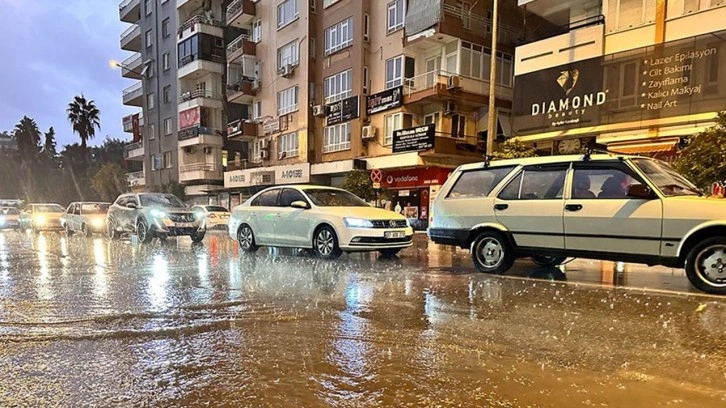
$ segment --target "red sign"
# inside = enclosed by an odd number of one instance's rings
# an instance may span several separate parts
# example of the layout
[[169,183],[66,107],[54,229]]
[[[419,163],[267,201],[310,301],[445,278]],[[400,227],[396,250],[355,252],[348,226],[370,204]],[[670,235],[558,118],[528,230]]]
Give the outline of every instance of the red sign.
[[418,168],[403,170],[397,170],[387,171],[386,175],[381,183],[384,188],[402,188],[425,187],[431,185],[440,185],[445,183],[448,177],[453,170],[439,167],[427,167],[423,168]]
[[132,142],[139,142],[141,139],[141,135],[139,119],[139,114],[137,113],[138,114],[133,114],[131,118],[132,124],[133,138]]
[[196,126],[200,124],[200,110],[199,107],[189,109],[179,112],[179,129],[185,129],[189,127]]
[[373,169],[370,174],[371,181],[374,183],[381,183],[383,179],[383,174],[381,170],[377,169]]

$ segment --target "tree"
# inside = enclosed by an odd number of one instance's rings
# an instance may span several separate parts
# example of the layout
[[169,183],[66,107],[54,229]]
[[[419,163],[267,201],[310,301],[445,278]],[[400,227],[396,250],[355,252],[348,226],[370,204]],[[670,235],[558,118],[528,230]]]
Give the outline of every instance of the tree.
[[54,128],[50,126],[49,131],[45,133],[45,140],[43,150],[47,157],[51,158],[55,158],[57,156],[55,136]]
[[24,116],[15,127],[14,131],[14,135],[17,142],[18,148],[24,160],[34,160],[39,152],[40,135],[40,131],[37,124],[34,119]]
[[75,96],[73,101],[69,103],[67,111],[68,118],[74,132],[77,133],[81,141],[81,148],[87,149],[87,141],[95,137],[95,132],[97,128],[100,130],[100,112],[93,100],[88,100],[82,95]]
[[726,111],[721,111],[716,118],[716,125],[696,135],[690,139],[687,147],[682,151],[680,156],[674,163],[674,168],[689,179],[700,188],[709,191],[713,182],[726,180],[726,142]]
[[[362,170],[352,170],[347,175],[340,188],[346,190],[367,201],[373,200],[375,196],[375,192],[372,188],[369,172]],[[383,195],[380,190],[377,197],[381,199]]]
[[534,157],[537,155],[535,149],[528,146],[522,142],[514,139],[509,139],[499,145],[497,151],[493,155],[495,159],[510,159]]
[[115,200],[119,195],[128,191],[128,182],[126,176],[126,171],[119,165],[115,163],[105,163],[91,179],[91,183],[94,190],[98,195],[101,200],[111,202]]

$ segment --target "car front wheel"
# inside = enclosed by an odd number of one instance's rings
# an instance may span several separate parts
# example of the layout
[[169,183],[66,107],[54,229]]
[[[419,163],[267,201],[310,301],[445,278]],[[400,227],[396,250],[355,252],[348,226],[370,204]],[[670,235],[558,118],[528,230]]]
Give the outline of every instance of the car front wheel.
[[313,245],[317,255],[325,259],[336,259],[342,255],[342,252],[339,246],[337,237],[333,229],[328,226],[323,226],[316,231],[313,241]]
[[255,241],[254,233],[249,225],[244,224],[238,229],[237,238],[238,242],[242,250],[246,252],[256,252],[259,248]]
[[198,231],[194,231],[190,236],[191,240],[195,243],[199,243],[200,242],[204,239],[206,232],[204,231],[200,232]]
[[564,257],[551,256],[543,255],[536,255],[531,257],[531,259],[536,265],[544,267],[551,267],[560,265],[567,259]]
[[153,235],[149,228],[146,221],[142,219],[137,220],[136,233],[140,242],[145,243],[149,243],[153,240]]
[[692,285],[704,292],[714,294],[726,294],[726,238],[720,237],[715,237],[704,240],[693,248],[687,255],[685,269],[687,277]]
[[114,240],[118,240],[119,236],[120,235],[116,229],[115,221],[111,218],[109,218],[107,222],[107,234],[109,239]]
[[66,223],[64,226],[64,228],[66,235],[70,237],[71,236],[75,233],[74,232],[73,230],[69,228],[68,224]]
[[500,233],[492,231],[485,231],[478,235],[471,245],[471,254],[474,265],[480,272],[494,274],[500,274],[505,272],[511,268],[515,259],[512,246],[504,236]]

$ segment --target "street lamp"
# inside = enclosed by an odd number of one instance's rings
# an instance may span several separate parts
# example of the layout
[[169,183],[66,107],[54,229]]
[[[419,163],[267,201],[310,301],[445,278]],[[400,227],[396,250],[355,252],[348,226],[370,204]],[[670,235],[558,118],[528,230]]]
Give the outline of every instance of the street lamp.
[[486,148],[486,155],[490,157],[493,153],[493,145],[497,128],[497,121],[495,105],[496,91],[497,42],[498,14],[498,4],[499,0],[493,0],[492,25],[492,31],[490,70],[490,80],[488,115],[488,122]]

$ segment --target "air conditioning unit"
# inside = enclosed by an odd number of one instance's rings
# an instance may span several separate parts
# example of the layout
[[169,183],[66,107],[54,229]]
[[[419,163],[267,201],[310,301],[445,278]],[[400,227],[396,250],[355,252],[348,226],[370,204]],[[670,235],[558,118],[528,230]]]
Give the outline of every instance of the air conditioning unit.
[[204,154],[208,155],[212,153],[212,148],[210,147],[204,147],[203,151],[204,153]]
[[254,80],[253,78],[251,89],[255,91],[259,90],[261,87],[261,79],[257,78],[255,78]]
[[259,153],[260,158],[263,159],[268,159],[269,157],[269,152],[266,150],[261,150]]
[[293,66],[290,64],[286,64],[281,67],[279,71],[280,75],[284,77],[289,77],[292,75],[293,71]]
[[461,85],[460,86],[461,81],[461,77],[457,75],[452,75],[448,77],[447,82],[447,89],[450,90],[460,89]]
[[327,112],[326,111],[326,106],[322,105],[317,105],[313,106],[313,115],[316,116],[321,117],[326,116]]
[[261,150],[265,150],[269,148],[269,142],[267,139],[263,139],[258,142],[259,143],[259,147]]
[[376,136],[376,127],[372,125],[367,125],[369,126],[363,126],[362,129],[362,138],[363,140],[367,140],[374,139]]
[[451,101],[446,101],[444,104],[444,113],[447,115],[451,115],[456,113],[457,111],[457,106],[455,102]]

